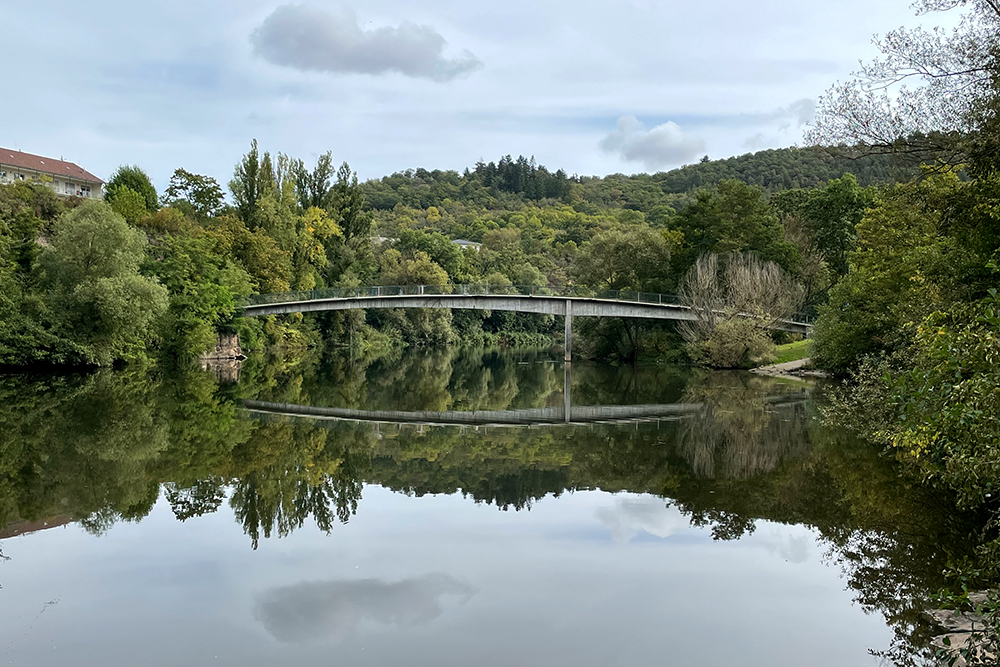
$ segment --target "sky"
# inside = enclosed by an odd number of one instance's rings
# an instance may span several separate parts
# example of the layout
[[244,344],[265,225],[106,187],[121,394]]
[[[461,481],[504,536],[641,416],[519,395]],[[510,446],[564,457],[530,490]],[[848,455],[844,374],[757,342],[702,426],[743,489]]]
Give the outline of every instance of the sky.
[[875,54],[872,35],[921,23],[904,0],[841,0],[835,3],[794,0],[684,0],[508,0],[502,3],[477,0],[396,0],[283,2],[279,0],[179,0],[151,3],[45,1],[0,3],[5,85],[0,100],[0,146],[72,161],[105,179],[121,164],[139,164],[161,191],[178,166],[228,182],[234,166],[255,137],[263,150],[286,153],[310,163],[328,149],[367,180],[410,168],[461,169],[508,154],[534,156],[540,164],[583,175],[661,171],[692,162],[799,144],[822,92]]

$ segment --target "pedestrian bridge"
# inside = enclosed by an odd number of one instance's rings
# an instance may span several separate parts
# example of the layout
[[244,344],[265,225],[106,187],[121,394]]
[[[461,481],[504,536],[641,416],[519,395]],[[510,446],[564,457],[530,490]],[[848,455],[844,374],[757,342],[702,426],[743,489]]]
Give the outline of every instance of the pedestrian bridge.
[[[494,310],[558,315],[565,316],[565,332],[566,360],[570,361],[572,317],[612,317],[691,321],[698,319],[697,314],[673,295],[627,291],[591,291],[575,287],[562,290],[532,286],[444,285],[419,285],[415,286],[382,286],[328,289],[252,296],[242,306],[242,316],[249,317],[322,311],[379,308],[434,308]],[[768,324],[773,328],[808,336],[812,326],[807,317],[798,316]]]

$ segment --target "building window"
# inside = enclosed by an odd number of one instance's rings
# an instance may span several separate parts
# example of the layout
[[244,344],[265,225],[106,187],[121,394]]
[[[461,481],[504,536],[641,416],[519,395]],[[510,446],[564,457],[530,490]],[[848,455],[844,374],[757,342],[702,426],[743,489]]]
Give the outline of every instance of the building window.
[[76,190],[75,186],[71,183],[67,182],[66,184],[65,182],[65,193],[68,194],[75,194]]
[[88,198],[92,197],[91,190],[91,186],[87,185],[80,185],[80,192],[81,196]]

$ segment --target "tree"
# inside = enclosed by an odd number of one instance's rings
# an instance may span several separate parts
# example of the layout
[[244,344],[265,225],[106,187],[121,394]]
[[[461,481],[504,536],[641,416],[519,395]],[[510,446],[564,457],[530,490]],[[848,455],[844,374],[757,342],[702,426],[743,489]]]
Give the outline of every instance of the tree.
[[382,253],[381,264],[382,283],[389,285],[445,285],[448,281],[448,275],[441,266],[432,261],[429,255],[421,251],[416,251],[411,259],[404,258],[398,250],[390,249]]
[[710,366],[726,368],[747,367],[761,360],[772,347],[768,332],[777,323],[790,317],[801,304],[802,290],[776,263],[763,261],[750,253],[740,253],[721,258],[715,254],[701,256],[683,278],[680,291],[682,302],[690,308],[696,320],[680,322],[679,329],[688,346],[689,355],[696,361]]
[[236,313],[237,300],[248,296],[252,291],[251,279],[245,270],[216,247],[216,240],[210,236],[189,236],[181,234],[172,234],[164,237],[156,248],[156,258],[149,263],[149,269],[170,292],[169,310],[160,327],[166,349],[173,356],[181,358],[206,351],[213,345],[220,325],[229,325]]
[[137,225],[147,214],[146,202],[142,195],[124,184],[116,188],[114,197],[109,202],[112,209],[123,218],[131,225]]
[[576,260],[574,274],[580,283],[599,289],[647,291],[656,292],[665,291],[669,279],[672,250],[680,240],[680,234],[668,232],[662,233],[647,227],[632,226],[622,230],[612,230],[599,233],[589,242],[583,246]]
[[42,282],[48,291],[47,298],[57,333],[84,346],[84,363],[104,365],[141,355],[153,337],[153,322],[167,307],[167,290],[154,279],[140,275],[139,268],[145,254],[147,242],[143,232],[131,227],[104,202],[89,201],[62,216],[55,224],[50,247],[45,249],[39,260]]
[[848,173],[838,179],[831,180],[825,186],[809,190],[795,190],[778,193],[772,197],[772,205],[787,215],[801,215],[804,230],[810,238],[811,244],[838,277],[847,272],[847,254],[856,247],[856,228],[868,208],[875,204],[876,198],[873,188],[862,188],[852,174]]
[[308,171],[301,160],[297,160],[294,166],[296,185],[296,191],[300,207],[304,210],[312,207],[332,209],[331,194],[332,194],[331,183],[334,173],[331,150],[317,157],[317,162],[312,172]]
[[[838,373],[844,373],[856,366],[868,355],[900,353],[910,345],[915,325],[937,310],[945,310],[968,290],[971,275],[986,264],[986,259],[971,252],[947,233],[941,210],[958,194],[974,186],[962,184],[953,174],[945,174],[914,184],[902,185],[886,192],[878,206],[869,210],[857,228],[858,248],[847,256],[850,269],[830,291],[828,304],[820,307],[814,331],[815,357],[823,367]],[[969,202],[957,217],[969,220],[976,209],[982,208],[979,202]]]
[[[157,193],[149,177],[140,167],[133,165],[124,165],[119,167],[105,186],[105,199],[111,204],[119,195],[119,188],[126,188],[140,195],[143,199],[145,211],[151,213],[157,211],[159,207]],[[123,189],[122,194],[128,196]]]
[[977,144],[966,141],[982,126],[984,104],[994,112],[1000,66],[997,37],[1000,32],[1000,4],[995,0],[917,0],[913,6],[922,14],[964,8],[965,12],[958,26],[949,31],[939,28],[928,31],[922,28],[894,30],[874,42],[883,56],[863,65],[852,80],[836,85],[821,97],[813,127],[806,137],[814,144],[850,144],[867,153],[891,152],[912,155],[922,160],[961,162]]
[[250,150],[243,157],[235,169],[233,178],[229,183],[229,187],[238,216],[248,226],[255,226],[257,215],[257,205],[260,198],[263,182],[271,177],[262,167],[259,155],[257,140],[253,138]]
[[787,271],[793,270],[799,259],[795,247],[784,238],[784,230],[777,215],[764,198],[760,189],[735,180],[722,180],[715,187],[699,190],[694,201],[682,210],[672,223],[683,235],[683,242],[676,253],[674,264],[675,275],[682,276],[700,256],[713,253],[720,254],[751,252],[764,261],[772,261]]
[[224,205],[224,194],[221,187],[214,178],[189,172],[182,168],[177,168],[171,177],[170,183],[163,196],[164,205],[189,208],[191,213],[196,217],[205,218],[215,216]]
[[366,204],[364,193],[358,183],[357,176],[345,161],[337,171],[337,181],[329,198],[331,202],[332,209],[327,209],[331,215],[335,213],[339,216],[341,228],[347,241],[357,238],[367,237],[371,231],[373,217]]

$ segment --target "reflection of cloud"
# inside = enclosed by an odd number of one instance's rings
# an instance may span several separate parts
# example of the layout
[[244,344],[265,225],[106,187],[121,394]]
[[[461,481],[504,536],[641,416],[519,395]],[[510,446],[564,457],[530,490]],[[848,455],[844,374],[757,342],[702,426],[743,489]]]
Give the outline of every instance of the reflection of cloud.
[[398,28],[387,27],[365,30],[360,27],[356,16],[349,9],[336,14],[308,5],[289,4],[278,7],[250,37],[254,52],[272,64],[308,71],[372,74],[397,72],[407,76],[446,81],[471,72],[482,66],[473,54],[466,51],[460,59],[447,59],[443,53],[446,41],[432,27],[403,22]]
[[812,539],[810,535],[803,534],[797,535],[774,530],[770,535],[757,535],[754,541],[768,551],[792,563],[799,564],[808,561],[810,543]]
[[651,129],[647,129],[635,116],[629,115],[619,118],[616,130],[600,141],[599,146],[605,152],[619,154],[622,159],[631,162],[641,162],[648,169],[652,170],[669,165],[676,165],[694,158],[705,151],[705,143],[703,139],[686,133],[681,127],[672,121],[668,121]]
[[273,589],[258,596],[255,605],[255,616],[275,639],[284,642],[299,642],[324,639],[339,640],[353,633],[364,619],[385,625],[408,626],[430,623],[442,613],[441,598],[454,595],[464,603],[476,593],[475,589],[443,574],[433,574],[391,583],[375,579],[348,581],[311,582]]
[[613,506],[599,508],[595,513],[595,517],[611,531],[613,539],[620,544],[628,543],[641,531],[661,538],[665,538],[689,526],[689,522],[676,507],[665,505],[662,499],[650,497],[624,497],[616,498]]

